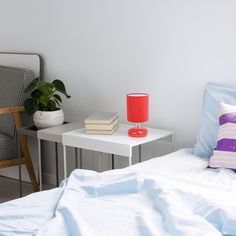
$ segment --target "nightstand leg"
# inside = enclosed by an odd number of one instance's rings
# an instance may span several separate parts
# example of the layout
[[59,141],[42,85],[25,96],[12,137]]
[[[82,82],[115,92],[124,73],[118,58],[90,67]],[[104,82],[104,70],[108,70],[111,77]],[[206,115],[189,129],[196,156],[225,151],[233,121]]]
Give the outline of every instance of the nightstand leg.
[[55,155],[56,169],[56,185],[58,188],[59,184],[59,180],[58,165],[58,144],[59,143],[55,142]]
[[41,156],[41,141],[42,140],[38,139],[38,163],[39,167],[38,165],[39,173],[39,186],[41,192],[42,190],[42,171]]
[[98,165],[100,165],[98,167],[100,173],[101,171],[101,152],[99,152],[99,161]]
[[67,177],[67,163],[66,150],[66,146],[63,145],[63,155],[64,169],[64,179],[68,178]]
[[82,160],[83,162],[82,157],[82,150],[83,149],[79,148],[79,152],[80,160],[80,169],[82,169]]
[[141,145],[138,146],[139,152],[139,163],[142,162],[142,159],[141,154],[142,154],[141,151],[142,153],[141,146]]
[[110,168],[115,169],[114,158],[114,154],[111,154],[111,161],[112,167]]
[[130,156],[129,159],[129,166],[133,165],[132,164],[132,156]]
[[78,150],[75,146],[75,168],[78,169]]

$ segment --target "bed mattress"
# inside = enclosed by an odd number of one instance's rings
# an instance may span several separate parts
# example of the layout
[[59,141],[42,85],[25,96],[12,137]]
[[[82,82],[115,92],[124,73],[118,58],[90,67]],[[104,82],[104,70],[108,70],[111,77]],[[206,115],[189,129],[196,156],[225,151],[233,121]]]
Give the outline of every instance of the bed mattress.
[[26,197],[5,203],[0,205],[0,235],[83,235],[87,236],[100,235],[121,235],[134,236],[153,235],[157,236],[168,235],[174,236],[183,235],[189,236],[202,235],[206,236],[223,235],[236,235],[236,175],[233,171],[224,169],[208,169],[208,160],[197,157],[191,154],[191,149],[183,149],[171,154],[146,161],[124,169],[108,171],[101,173],[84,170],[75,170],[66,181],[62,182],[59,188],[32,194]]

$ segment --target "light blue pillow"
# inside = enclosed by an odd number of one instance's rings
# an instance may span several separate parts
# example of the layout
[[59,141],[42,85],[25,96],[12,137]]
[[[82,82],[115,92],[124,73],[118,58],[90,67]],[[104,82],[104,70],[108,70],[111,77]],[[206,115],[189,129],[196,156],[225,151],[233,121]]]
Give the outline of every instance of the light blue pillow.
[[216,146],[217,139],[217,135],[219,124],[218,119],[220,104],[222,102],[233,105],[236,105],[236,87],[229,87],[218,84],[215,84],[210,82],[205,86],[203,105],[203,114],[201,127],[199,131],[196,144],[193,150],[193,154],[201,157],[208,158],[213,155],[213,151]]

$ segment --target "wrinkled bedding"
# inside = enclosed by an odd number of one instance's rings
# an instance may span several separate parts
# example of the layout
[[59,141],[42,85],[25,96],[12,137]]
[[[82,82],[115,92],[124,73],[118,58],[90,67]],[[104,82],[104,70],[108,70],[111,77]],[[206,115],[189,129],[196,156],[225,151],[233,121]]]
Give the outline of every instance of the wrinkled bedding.
[[160,236],[164,235],[179,236],[201,236],[236,235],[236,173],[230,170],[222,169],[208,169],[208,160],[197,157],[191,154],[191,149],[183,149],[174,153],[137,164],[124,169],[108,171],[101,173],[85,170],[74,170],[68,179],[62,182],[59,188],[32,194],[26,197],[5,203],[0,205],[0,235],[63,235],[108,236],[116,235],[139,236],[148,235]]

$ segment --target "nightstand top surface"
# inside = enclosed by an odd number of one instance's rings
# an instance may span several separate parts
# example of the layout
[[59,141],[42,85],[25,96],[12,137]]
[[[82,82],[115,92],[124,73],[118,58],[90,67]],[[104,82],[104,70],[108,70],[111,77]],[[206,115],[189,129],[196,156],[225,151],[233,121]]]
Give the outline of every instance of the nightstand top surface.
[[62,137],[63,133],[77,129],[79,129],[84,126],[82,122],[71,122],[65,124],[53,127],[43,129],[39,129],[37,132],[37,138],[40,139],[55,142],[62,143]]
[[[130,155],[130,151],[132,147],[136,146],[173,135],[173,131],[162,130],[160,129],[148,128],[148,136],[141,138],[137,138],[128,136],[128,129],[134,126],[124,124],[119,124],[119,128],[111,135],[107,135],[87,134],[85,128],[78,129],[68,132],[64,133],[62,139],[62,145],[69,146],[81,148],[88,149],[96,151],[125,155],[125,156]],[[122,148],[124,151],[119,152]]]

